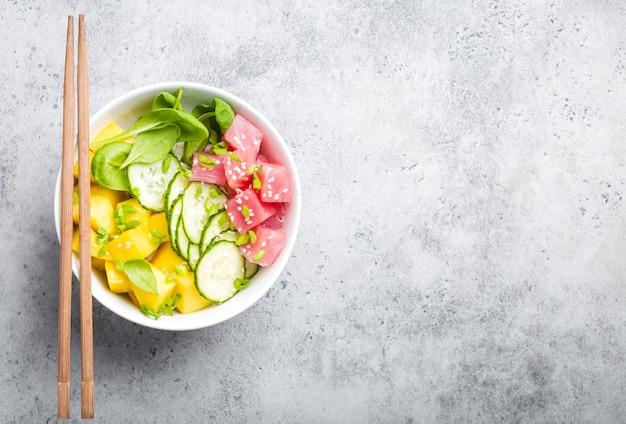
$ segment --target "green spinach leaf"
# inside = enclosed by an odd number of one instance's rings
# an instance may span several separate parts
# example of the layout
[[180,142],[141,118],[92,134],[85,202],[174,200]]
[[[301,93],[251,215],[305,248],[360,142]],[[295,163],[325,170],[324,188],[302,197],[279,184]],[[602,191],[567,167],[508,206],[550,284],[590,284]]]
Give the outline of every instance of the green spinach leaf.
[[229,104],[220,99],[216,98],[214,101],[215,105],[215,118],[219,126],[222,133],[225,133],[232,124],[235,114],[233,110]]
[[158,286],[156,278],[149,263],[143,259],[132,259],[124,263],[124,271],[133,285],[149,293],[158,294]]
[[125,191],[129,191],[130,187],[126,171],[121,166],[128,156],[133,145],[125,142],[114,142],[103,146],[95,153],[92,162],[92,174],[97,182],[104,187],[114,190]]
[[182,111],[184,111],[181,102],[183,90],[181,86],[178,90],[176,96],[168,92],[162,92],[157,95],[154,100],[151,110],[159,109],[164,108],[170,108]]
[[157,127],[149,131],[142,132],[137,135],[131,150],[124,162],[122,163],[121,168],[124,168],[132,163],[152,163],[163,159],[171,150],[174,145],[177,141],[180,135],[180,130],[178,126],[171,124],[166,124],[161,127]]

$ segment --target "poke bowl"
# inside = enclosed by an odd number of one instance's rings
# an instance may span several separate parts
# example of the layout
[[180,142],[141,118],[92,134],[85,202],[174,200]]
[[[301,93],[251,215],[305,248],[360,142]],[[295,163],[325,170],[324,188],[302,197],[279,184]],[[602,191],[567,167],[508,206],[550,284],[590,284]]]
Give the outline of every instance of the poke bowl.
[[[103,306],[124,319],[146,327],[172,331],[192,330],[216,325],[245,311],[261,299],[278,279],[286,266],[295,243],[301,215],[301,188],[296,166],[287,144],[273,125],[257,110],[240,98],[222,89],[198,83],[174,81],[149,85],[129,92],[111,101],[95,113],[90,120],[92,271],[92,296]],[[54,213],[57,236],[61,234],[61,173],[59,169],[55,189]],[[75,232],[73,272],[78,279],[80,266]]]

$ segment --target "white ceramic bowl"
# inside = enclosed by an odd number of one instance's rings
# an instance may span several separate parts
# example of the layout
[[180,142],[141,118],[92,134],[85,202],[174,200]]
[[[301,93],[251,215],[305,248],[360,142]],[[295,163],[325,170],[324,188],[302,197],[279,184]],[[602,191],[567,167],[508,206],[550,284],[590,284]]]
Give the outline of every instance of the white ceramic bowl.
[[[279,277],[287,262],[293,249],[299,225],[301,212],[301,194],[300,183],[294,161],[283,138],[267,119],[246,102],[223,90],[202,84],[185,82],[169,82],[155,84],[134,90],[112,101],[94,114],[90,120],[90,133],[92,137],[99,133],[106,125],[113,121],[127,129],[139,117],[149,111],[152,101],[157,93],[165,91],[174,93],[179,87],[183,87],[183,106],[189,111],[198,103],[208,103],[215,97],[222,99],[231,105],[236,113],[241,113],[265,134],[261,152],[271,160],[286,165],[289,169],[293,188],[293,200],[288,205],[283,227],[287,235],[286,246],[275,262],[270,266],[262,268],[252,279],[250,285],[225,303],[192,313],[163,316],[157,320],[147,317],[133,304],[128,296],[116,294],[109,291],[104,274],[96,270],[92,270],[92,294],[97,301],[116,314],[132,322],[148,327],[165,330],[178,331],[197,329],[215,325],[239,314],[257,302],[271,287]],[[56,181],[54,210],[57,235],[60,239],[61,170]],[[79,273],[79,262],[76,255],[73,259],[73,273],[78,278]]]

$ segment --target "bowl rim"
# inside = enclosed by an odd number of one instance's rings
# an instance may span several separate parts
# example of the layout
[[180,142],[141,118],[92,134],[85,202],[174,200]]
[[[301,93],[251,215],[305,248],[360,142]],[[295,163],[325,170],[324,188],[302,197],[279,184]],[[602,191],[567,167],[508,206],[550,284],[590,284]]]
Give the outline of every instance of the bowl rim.
[[[220,88],[196,82],[180,81],[169,81],[146,85],[127,92],[108,102],[90,117],[90,138],[102,130],[123,109],[145,109],[157,93],[165,91],[172,92],[183,86],[183,105],[185,101],[185,93],[195,95],[205,94],[210,99],[218,97],[230,104],[236,112],[240,113],[258,127],[271,141],[272,150],[276,151],[289,170],[292,183],[293,198],[289,205],[286,220],[287,243],[277,259],[271,266],[262,268],[249,286],[225,303],[188,314],[175,313],[174,317],[165,316],[155,320],[144,315],[132,302],[102,286],[102,273],[92,269],[92,297],[107,309],[126,320],[145,327],[169,331],[184,331],[205,328],[221,323],[236,316],[250,308],[262,298],[276,282],[282,273],[294,248],[301,219],[301,185],[295,162],[288,146],[278,131],[266,117],[244,100],[233,94]],[[60,243],[60,229],[61,167],[59,167],[55,186],[54,215],[57,238]],[[72,267],[74,276],[78,281],[80,263],[77,257],[74,253]],[[213,313],[218,307],[220,312]]]

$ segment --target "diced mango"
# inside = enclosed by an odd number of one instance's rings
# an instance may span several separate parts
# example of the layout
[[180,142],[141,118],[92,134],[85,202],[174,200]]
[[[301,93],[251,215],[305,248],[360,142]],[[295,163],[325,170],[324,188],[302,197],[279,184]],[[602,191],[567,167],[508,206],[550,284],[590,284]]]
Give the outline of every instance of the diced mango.
[[[91,246],[92,266],[97,269],[101,271],[105,271],[105,260],[113,260],[112,256],[109,253],[108,249],[101,254],[100,250],[103,248],[104,244],[98,243],[97,239],[98,237],[95,231],[90,230],[91,240]],[[74,231],[72,245],[74,252],[78,254],[80,249],[79,248],[80,244],[79,239],[79,231],[77,227]]]
[[112,190],[101,186],[97,184],[92,184],[90,188],[90,194],[100,196],[108,200],[111,204],[113,208],[116,208],[117,204],[126,200],[129,199],[129,195],[127,192],[123,191]]
[[[108,139],[118,135],[124,132],[124,129],[114,122],[112,122],[102,130],[95,136],[91,142],[93,145],[93,143]],[[119,141],[133,142],[134,138],[129,136]],[[94,152],[98,150],[97,146],[96,148],[91,148]]]
[[114,261],[105,261],[105,272],[110,290],[115,293],[126,293],[131,291],[131,285],[130,281],[124,272],[117,269],[116,265]]
[[135,305],[139,308],[141,306],[135,294],[134,294],[132,291],[132,290],[127,293]]
[[152,308],[154,311],[158,311],[165,302],[165,300],[173,295],[176,287],[176,283],[174,280],[170,281],[166,281],[168,276],[151,265],[152,270],[157,282],[157,288],[158,294],[147,292],[135,285],[131,282],[132,291],[136,297],[140,305],[145,305]]
[[137,258],[145,258],[154,252],[158,248],[158,244],[154,243],[154,239],[150,234],[146,225],[140,225],[140,226],[127,230],[109,242],[108,251],[111,257],[120,259],[123,262]]
[[[97,232],[101,226],[109,233],[116,231],[116,226],[113,212],[118,200],[122,201],[126,199],[123,192],[118,192],[101,187],[96,184],[92,184],[90,192],[90,226]],[[75,190],[75,199],[73,206],[73,222],[78,225],[79,219],[79,204],[76,200],[78,196],[77,190]],[[119,193],[122,195],[116,195],[111,193]]]
[[177,307],[178,311],[183,314],[194,312],[198,310],[203,309],[211,305],[210,301],[201,296],[198,292],[194,282],[194,273],[189,272],[184,275],[176,275],[175,279],[176,283],[176,288],[175,292],[181,295],[180,301]]
[[155,254],[151,261],[152,265],[153,265],[158,269],[168,275],[174,272],[176,267],[185,264],[185,260],[178,255],[171,247],[170,243],[162,243]]
[[165,212],[159,213],[154,213],[148,217],[148,227],[152,236],[156,237],[160,237],[162,242],[169,240],[168,230],[168,226]]
[[116,209],[118,213],[122,213],[124,218],[123,218],[126,223],[133,221],[139,221],[143,225],[147,224],[148,219],[151,213],[151,212],[143,208],[140,204],[136,198],[131,198],[117,204]]
[[113,207],[108,200],[95,194],[90,196],[91,197],[90,208],[90,224],[92,229],[97,232],[102,228],[110,234],[116,230],[116,226],[113,213]]

